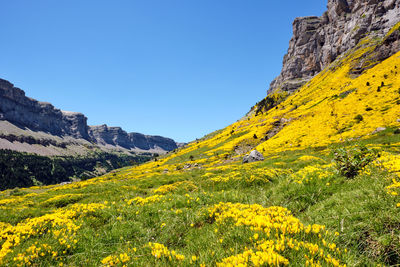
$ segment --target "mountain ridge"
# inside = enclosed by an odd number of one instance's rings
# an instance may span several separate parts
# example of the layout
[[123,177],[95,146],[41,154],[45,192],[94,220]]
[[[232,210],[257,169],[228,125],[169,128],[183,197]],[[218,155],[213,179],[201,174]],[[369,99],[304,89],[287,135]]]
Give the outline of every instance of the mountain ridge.
[[[16,126],[10,129],[11,126],[3,123],[0,132],[3,137],[9,135],[11,130],[13,136],[27,136],[33,139],[37,139],[36,144],[40,145],[40,139],[53,140],[55,141],[50,143],[62,143],[64,148],[68,145],[98,146],[101,150],[121,150],[127,152],[145,152],[164,153],[178,148],[177,143],[172,139],[159,136],[146,135],[139,133],[128,133],[119,127],[110,127],[106,125],[96,126],[89,126],[85,115],[79,112],[63,111],[56,108],[50,103],[38,101],[26,96],[24,91],[16,87],[7,80],[0,79],[0,121],[6,121]],[[5,141],[6,138],[0,138],[0,148],[7,148],[25,152],[35,152],[35,148],[28,149],[21,146],[19,149],[10,142]],[[49,151],[50,154],[69,154],[58,149],[58,151]],[[21,138],[14,138],[16,142],[27,139]],[[33,132],[42,132],[46,137],[39,135]],[[42,152],[41,154],[46,154],[46,152]],[[78,154],[82,154],[79,150]]]

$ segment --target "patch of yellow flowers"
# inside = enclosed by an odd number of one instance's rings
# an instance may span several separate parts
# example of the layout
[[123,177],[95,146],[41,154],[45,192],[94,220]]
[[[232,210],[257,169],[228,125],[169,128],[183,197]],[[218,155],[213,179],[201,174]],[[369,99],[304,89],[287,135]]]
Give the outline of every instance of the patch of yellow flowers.
[[[374,165],[383,168],[392,173],[394,173],[397,178],[400,178],[400,155],[398,154],[394,154],[387,152],[382,152],[380,157],[374,162]],[[400,181],[395,178],[392,179],[392,184],[386,187],[386,192],[391,195],[396,196],[399,194],[400,185]],[[400,207],[400,203],[397,203],[397,207]]]
[[307,183],[314,179],[315,178],[319,179],[323,179],[327,178],[333,174],[332,170],[331,169],[333,165],[334,164],[330,164],[322,165],[317,164],[315,165],[309,165],[301,169],[289,177],[296,183],[300,184]]
[[135,202],[135,204],[143,206],[144,205],[151,203],[159,202],[159,201],[165,196],[156,194],[157,195],[153,195],[146,198],[139,197],[133,198],[135,199],[126,200],[127,204],[130,205],[134,202]]
[[21,206],[23,207],[26,205],[33,204],[33,202],[28,199],[31,197],[33,197],[39,195],[36,193],[32,193],[22,196],[12,196],[0,200],[0,209],[7,209],[11,208],[6,206],[22,203],[23,201],[24,205],[21,205],[10,207],[13,209],[21,209]]
[[197,188],[195,184],[193,182],[189,181],[181,181],[170,184],[164,185],[163,185],[153,190],[154,193],[159,194],[167,194],[167,193],[175,191],[178,187],[183,186],[187,189],[195,189]]
[[158,259],[162,258],[166,258],[171,261],[174,260],[181,261],[185,260],[185,256],[181,254],[179,254],[174,250],[170,250],[165,246],[164,245],[159,243],[155,243],[149,242],[148,245],[149,248],[151,248],[151,254]]
[[[35,218],[31,218],[21,222],[14,226],[13,225],[9,225],[0,230],[0,241],[1,245],[0,254],[0,266],[3,262],[3,259],[9,254],[13,252],[13,249],[31,238],[32,238],[49,234],[53,239],[57,241],[59,247],[58,249],[64,254],[73,248],[77,242],[76,234],[80,226],[76,224],[76,220],[85,214],[95,211],[99,209],[103,209],[107,206],[97,203],[92,203],[90,204],[75,204],[68,208],[64,209],[59,209],[51,213]],[[52,256],[57,256],[59,252],[57,251],[51,251],[51,247],[36,248],[31,246],[23,253],[13,258],[17,265],[31,265],[33,260],[35,260],[39,257],[45,256],[49,253],[44,253],[45,250],[49,250]],[[42,250],[42,249],[44,254],[36,252]]]
[[[316,224],[305,226],[296,218],[291,213],[288,209],[281,207],[274,206],[266,208],[258,204],[224,203],[222,202],[208,209],[210,217],[214,218],[217,224],[232,223],[237,227],[249,227],[252,231],[256,232],[254,236],[254,249],[245,248],[243,253],[228,257],[219,262],[217,266],[246,266],[249,264],[256,266],[261,266],[266,264],[273,265],[288,265],[290,261],[280,254],[284,253],[288,254],[288,250],[297,251],[301,250],[305,255],[305,263],[314,266],[320,266],[322,262],[334,266],[346,266],[334,257],[341,253],[334,243],[326,242],[324,237],[330,233],[325,230],[325,226]],[[314,240],[318,240],[318,243],[304,241],[305,239]],[[265,237],[259,240],[259,236]]]
[[218,183],[225,183],[233,181],[242,181],[247,183],[260,182],[269,182],[273,178],[282,175],[288,174],[291,172],[288,170],[276,168],[251,168],[247,167],[253,165],[243,165],[241,166],[235,166],[232,171],[221,175],[217,175],[213,176],[213,174],[209,172],[203,175],[204,178],[208,178],[212,181]]
[[132,258],[126,253],[121,253],[117,255],[112,255],[108,256],[101,261],[101,263],[105,266],[112,266],[121,265],[124,267],[128,266],[125,264]]

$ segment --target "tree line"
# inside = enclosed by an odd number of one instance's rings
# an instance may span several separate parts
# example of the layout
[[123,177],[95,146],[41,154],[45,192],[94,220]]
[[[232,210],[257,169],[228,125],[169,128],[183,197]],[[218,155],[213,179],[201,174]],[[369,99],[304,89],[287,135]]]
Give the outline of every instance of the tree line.
[[2,149],[0,152],[0,190],[3,190],[18,187],[27,187],[37,185],[47,185],[70,181],[71,178],[86,179],[99,175],[99,169],[107,172],[122,167],[139,164],[147,161],[152,158],[152,154],[132,155],[125,155],[102,152],[97,152],[87,156],[81,156],[77,157],[69,156],[55,156],[51,157]]

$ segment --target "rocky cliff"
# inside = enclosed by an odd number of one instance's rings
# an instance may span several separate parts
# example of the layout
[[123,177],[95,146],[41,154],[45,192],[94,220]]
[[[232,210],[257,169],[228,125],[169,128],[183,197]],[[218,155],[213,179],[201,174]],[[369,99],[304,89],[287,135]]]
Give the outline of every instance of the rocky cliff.
[[89,140],[87,123],[87,119],[83,114],[75,112],[68,112],[57,109],[52,105],[50,103],[42,102],[26,97],[24,91],[18,88],[14,87],[14,85],[6,80],[0,79],[0,120],[6,120],[18,126],[30,129],[36,131],[42,131],[59,136],[69,136]]
[[[283,60],[283,65],[281,73],[277,78],[273,80],[268,91],[270,93],[280,89],[284,91],[293,92],[321,71],[338,57],[356,46],[368,34],[370,40],[377,38],[383,38],[395,24],[399,22],[400,18],[400,0],[328,0],[328,10],[320,17],[306,17],[296,18],[293,24],[293,36],[290,41],[288,51]],[[396,31],[387,41],[384,48],[380,51],[376,51],[380,61],[390,56],[399,50],[400,46],[398,33]]]
[[119,127],[108,127],[107,125],[95,126],[87,126],[87,119],[83,114],[75,112],[61,111],[49,103],[41,102],[25,96],[25,92],[6,80],[0,79],[0,149],[7,149],[16,150],[22,152],[32,152],[44,155],[72,154],[62,150],[75,146],[73,153],[81,154],[90,149],[97,148],[111,150],[115,149],[121,151],[121,150],[137,152],[154,152],[161,153],[173,150],[178,147],[176,142],[172,139],[159,136],[151,136],[138,133],[128,133]]
[[106,125],[102,125],[98,126],[89,126],[89,133],[92,139],[97,143],[102,145],[106,145],[119,146],[130,150],[133,149],[137,149],[145,151],[150,150],[159,150],[170,151],[178,148],[177,143],[172,139],[159,136],[154,136],[146,135],[139,133],[128,133],[119,127],[109,127]]

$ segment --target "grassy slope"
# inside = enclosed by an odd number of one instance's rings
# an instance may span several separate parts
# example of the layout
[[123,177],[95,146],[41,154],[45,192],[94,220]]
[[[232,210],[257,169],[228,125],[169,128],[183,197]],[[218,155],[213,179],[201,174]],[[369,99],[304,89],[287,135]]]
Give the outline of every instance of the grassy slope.
[[[380,264],[388,265],[400,262],[400,239],[397,182],[400,163],[400,136],[392,130],[400,126],[400,101],[400,52],[354,79],[348,76],[350,68],[363,54],[374,49],[366,40],[350,53],[345,55],[277,107],[257,116],[252,112],[236,123],[155,161],[133,168],[125,168],[91,180],[59,186],[34,187],[0,192],[0,265],[22,265],[49,266],[58,265],[81,266],[117,265],[148,266],[181,265],[185,266],[202,265],[211,266],[219,263],[284,264],[301,265],[308,264],[361,266]],[[382,156],[351,181],[338,175],[332,163],[331,147],[354,145],[354,139],[382,151]],[[240,164],[241,154],[255,147],[264,153],[266,161],[244,165]],[[284,118],[284,126],[276,135],[266,141],[260,140]],[[371,134],[377,127],[388,127],[383,133]],[[362,115],[362,121],[354,119],[358,115]]]

